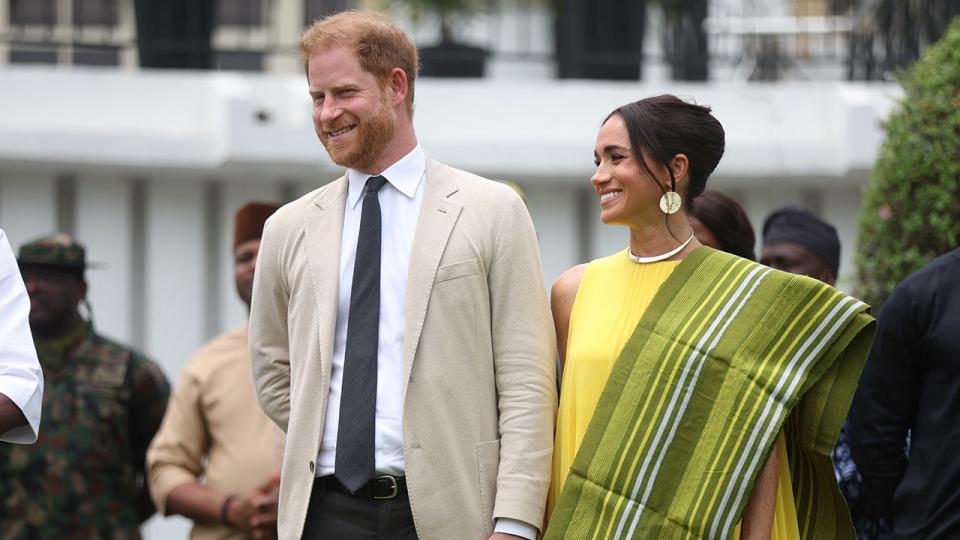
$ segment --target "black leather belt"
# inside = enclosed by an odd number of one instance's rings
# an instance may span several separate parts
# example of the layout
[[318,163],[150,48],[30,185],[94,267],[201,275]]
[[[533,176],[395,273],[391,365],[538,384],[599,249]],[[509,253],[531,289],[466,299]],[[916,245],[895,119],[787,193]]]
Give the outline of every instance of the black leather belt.
[[407,489],[405,477],[400,476],[380,475],[362,486],[356,493],[352,493],[332,475],[315,478],[316,487],[326,490],[334,491],[360,498],[379,500],[388,500],[407,496]]

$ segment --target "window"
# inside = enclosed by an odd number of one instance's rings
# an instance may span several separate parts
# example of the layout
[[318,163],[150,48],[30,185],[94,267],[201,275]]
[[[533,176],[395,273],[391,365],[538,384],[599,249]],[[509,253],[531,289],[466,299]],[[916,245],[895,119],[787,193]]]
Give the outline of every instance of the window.
[[54,0],[11,0],[10,7],[10,23],[15,26],[24,25],[38,25],[53,26],[56,20],[55,13],[55,4]]
[[73,64],[77,65],[100,66],[119,66],[119,48],[111,46],[97,46],[87,45],[80,47],[74,48],[72,55]]
[[[10,23],[13,33],[9,53],[9,63],[56,64],[62,61],[83,65],[98,65],[115,66],[120,64],[119,47],[108,44],[119,22],[119,2],[124,0],[71,0],[69,4],[58,0],[10,0]],[[73,32],[64,36],[53,32],[53,27],[73,24]],[[92,36],[86,29],[94,30]]]
[[73,0],[73,24],[79,26],[90,26],[94,25],[103,26],[117,26],[119,19],[118,13],[119,11],[118,0]]
[[13,64],[57,64],[57,52],[50,47],[38,47],[37,45],[12,43],[9,52],[9,62]]
[[264,54],[260,52],[244,51],[220,51],[216,53],[216,68],[220,70],[245,71],[262,71]]

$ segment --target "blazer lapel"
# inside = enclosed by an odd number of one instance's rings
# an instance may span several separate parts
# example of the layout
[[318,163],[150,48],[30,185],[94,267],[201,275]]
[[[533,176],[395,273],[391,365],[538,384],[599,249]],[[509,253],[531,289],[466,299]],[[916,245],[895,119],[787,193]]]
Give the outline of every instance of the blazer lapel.
[[322,388],[328,388],[329,384],[333,344],[336,319],[338,292],[340,247],[347,189],[347,181],[345,176],[334,182],[330,189],[324,191],[314,203],[314,209],[305,216],[303,224],[306,243],[304,248],[316,300],[322,373]]
[[404,372],[403,391],[405,395],[426,312],[438,267],[453,229],[462,209],[462,205],[449,198],[460,189],[444,175],[437,163],[428,157],[427,162],[424,196],[419,216],[410,257],[405,315],[404,356]]

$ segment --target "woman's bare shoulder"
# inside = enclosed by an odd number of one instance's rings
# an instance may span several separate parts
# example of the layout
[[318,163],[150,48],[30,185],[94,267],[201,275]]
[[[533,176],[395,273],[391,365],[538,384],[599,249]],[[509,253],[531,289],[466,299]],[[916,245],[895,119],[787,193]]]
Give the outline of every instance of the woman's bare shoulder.
[[557,278],[552,287],[551,292],[551,300],[554,305],[560,304],[567,305],[571,305],[579,288],[580,282],[589,264],[584,263],[573,267],[567,270]]

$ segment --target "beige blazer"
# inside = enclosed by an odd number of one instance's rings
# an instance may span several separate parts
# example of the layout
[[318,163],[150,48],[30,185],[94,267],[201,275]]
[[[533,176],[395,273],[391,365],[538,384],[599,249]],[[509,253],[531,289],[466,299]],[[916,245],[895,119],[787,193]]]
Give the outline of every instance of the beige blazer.
[[[409,494],[418,536],[422,539],[486,539],[492,532],[495,518],[510,517],[541,527],[550,474],[556,406],[555,341],[534,228],[522,200],[507,186],[428,160],[425,191],[412,249],[408,276],[404,354],[404,453]],[[261,407],[287,434],[280,493],[279,539],[300,539],[310,498],[329,389],[337,302],[340,244],[347,186],[345,176],[281,208],[265,226],[256,270],[250,325],[250,346],[255,383]]]

